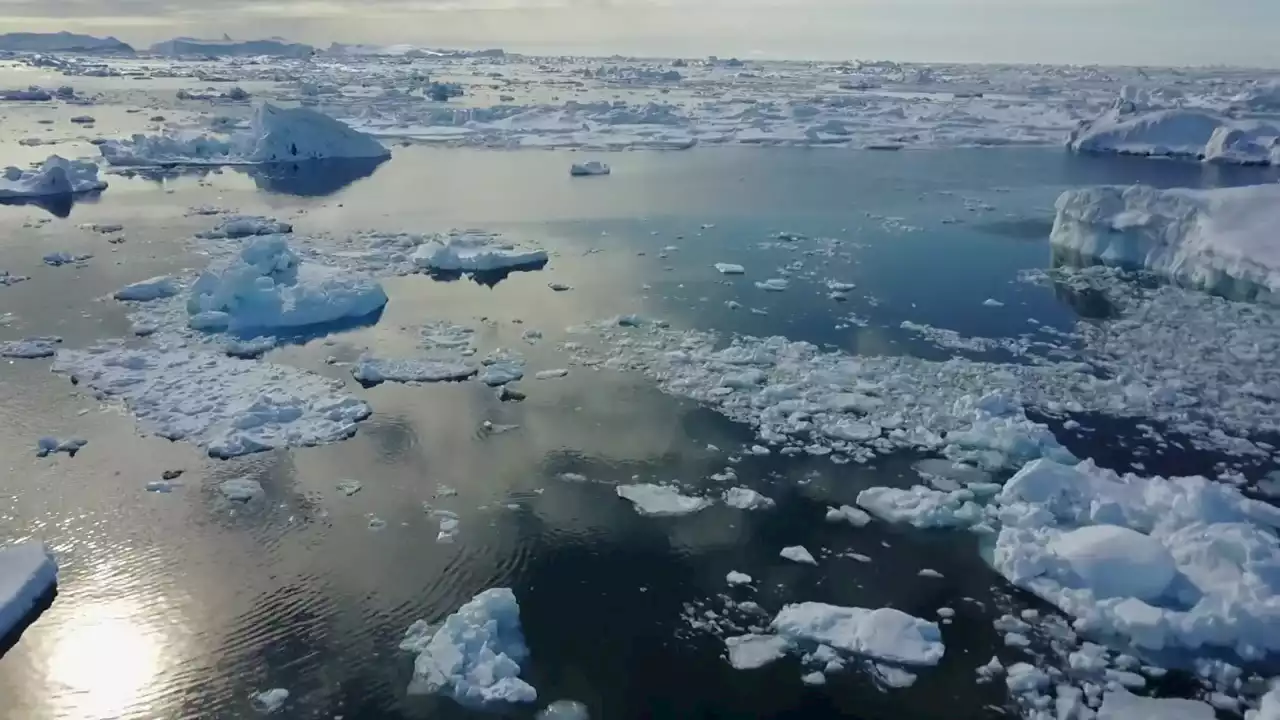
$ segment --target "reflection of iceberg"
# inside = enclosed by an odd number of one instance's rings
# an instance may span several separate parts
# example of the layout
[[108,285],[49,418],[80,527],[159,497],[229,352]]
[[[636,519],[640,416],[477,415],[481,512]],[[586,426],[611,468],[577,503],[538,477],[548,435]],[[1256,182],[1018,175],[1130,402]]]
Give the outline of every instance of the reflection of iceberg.
[[258,188],[268,192],[307,197],[319,197],[336,193],[358,180],[371,176],[385,158],[358,158],[354,159],[334,159],[303,162],[267,164],[243,169],[253,179]]
[[0,198],[0,206],[7,205],[18,206],[27,205],[39,207],[59,218],[65,218],[69,216],[75,203],[97,202],[101,192],[93,191],[88,193],[73,195],[67,194],[51,196],[20,198]]

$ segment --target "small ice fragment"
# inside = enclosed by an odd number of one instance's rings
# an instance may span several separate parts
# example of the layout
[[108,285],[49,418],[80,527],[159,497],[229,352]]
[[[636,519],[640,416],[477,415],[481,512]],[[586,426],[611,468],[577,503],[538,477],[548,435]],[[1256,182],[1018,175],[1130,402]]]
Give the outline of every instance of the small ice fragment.
[[147,302],[174,296],[179,292],[179,288],[175,280],[168,276],[157,276],[127,285],[114,292],[113,297],[118,300],[127,301]]
[[248,478],[235,478],[223,482],[219,485],[219,489],[227,499],[232,501],[247,502],[264,494],[264,490],[258,481]]
[[785,291],[790,286],[787,280],[779,278],[773,278],[763,281],[759,281],[755,283],[756,288],[769,292],[780,292]]
[[735,669],[744,670],[760,668],[784,656],[790,647],[790,642],[782,637],[770,635],[749,634],[741,636],[730,637],[725,640],[730,665]]
[[1004,303],[994,299],[988,297],[982,304],[987,307],[1003,307]]
[[56,354],[58,345],[62,344],[62,338],[57,336],[43,336],[41,337],[31,337],[20,340],[0,342],[0,357],[23,359],[36,359],[50,357]]
[[780,557],[798,563],[813,565],[817,565],[818,563],[811,553],[805,547],[796,545],[784,548],[780,553]]
[[745,585],[753,582],[752,576],[736,571],[730,571],[726,577],[726,581],[731,585]]
[[146,483],[145,488],[147,492],[166,493],[172,492],[173,484],[167,480],[154,480]]
[[436,497],[449,497],[456,496],[458,492],[455,488],[440,483],[435,494]]
[[572,286],[565,284],[557,282],[548,283],[549,288],[556,292],[563,292],[571,290]]
[[588,710],[583,703],[572,700],[557,700],[548,705],[535,716],[535,720],[589,720]]
[[826,681],[826,676],[821,672],[816,671],[806,674],[801,677],[801,681],[806,685],[815,686],[825,685]]
[[357,480],[352,480],[343,480],[337,483],[336,488],[346,496],[351,496],[359,492],[363,487],[361,482]]
[[840,293],[846,293],[856,288],[856,284],[836,281],[832,280],[827,282],[827,286],[829,290]]
[[933,569],[926,568],[918,571],[918,576],[922,577],[939,579],[944,577],[943,574]]
[[565,473],[560,473],[555,477],[562,481],[576,483],[583,483],[588,481],[588,478],[582,474],[570,472],[563,472]]
[[774,500],[748,488],[737,487],[725,491],[723,498],[726,505],[743,510],[753,510],[768,509],[775,506]]
[[290,694],[288,690],[283,688],[275,688],[253,695],[251,702],[254,710],[260,713],[268,714],[273,713],[280,709],[287,700]]
[[540,371],[535,374],[535,379],[540,380],[544,380],[560,378],[567,376],[569,371],[566,369],[552,369],[548,370]]
[[608,165],[598,161],[590,161],[583,163],[575,163],[571,165],[570,172],[570,176],[590,176],[609,175],[611,170]]
[[59,267],[65,265],[79,263],[92,258],[92,254],[74,254],[64,251],[47,253],[42,259],[45,264],[54,267]]
[[846,522],[856,527],[863,527],[870,523],[872,518],[868,513],[852,506],[843,505],[838,508],[833,507],[829,508],[825,516],[826,522]]
[[375,532],[384,529],[387,525],[387,521],[375,516],[370,516],[368,522],[368,529]]
[[738,264],[724,263],[717,263],[713,266],[719,273],[727,275],[737,275],[744,274],[745,270],[744,266]]
[[956,615],[954,609],[947,607],[942,607],[936,611],[938,616],[944,618],[952,618]]

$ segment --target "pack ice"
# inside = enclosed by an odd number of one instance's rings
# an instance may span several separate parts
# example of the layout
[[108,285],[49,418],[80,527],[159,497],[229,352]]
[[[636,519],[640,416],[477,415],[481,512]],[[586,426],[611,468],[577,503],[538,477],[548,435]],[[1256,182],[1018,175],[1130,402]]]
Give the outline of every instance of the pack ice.
[[38,541],[26,541],[8,545],[0,549],[0,637],[6,637],[26,618],[38,600],[57,584],[58,566],[45,544]]
[[98,166],[91,162],[67,160],[57,155],[50,155],[38,168],[27,170],[12,166],[7,167],[0,176],[0,200],[70,195],[99,191],[107,188],[107,183],[98,179]]
[[377,140],[317,111],[306,108],[285,109],[265,103],[256,107],[248,129],[231,135],[225,140],[208,135],[168,134],[150,136],[138,134],[127,140],[105,142],[98,147],[109,164],[119,166],[154,166],[192,164],[259,164],[328,159],[386,159],[391,153]]
[[272,364],[229,357],[222,353],[182,348],[129,348],[119,344],[103,344],[84,350],[60,350],[54,360],[52,371],[67,375],[102,398],[120,398],[147,431],[171,440],[186,440],[207,449],[210,456],[226,458],[277,448],[317,445],[344,439],[356,433],[356,423],[372,413],[367,404],[345,393],[342,383],[309,372]]
[[292,249],[286,235],[255,236],[225,268],[204,272],[191,287],[187,302],[191,327],[202,330],[259,331],[288,330],[369,316],[386,305],[387,297],[379,282],[344,270],[314,262],[304,263]]
[[477,595],[451,615],[436,630],[420,619],[408,628],[399,648],[417,654],[408,690],[410,694],[447,693],[461,704],[474,706],[495,702],[536,702],[536,689],[520,678],[521,665],[529,655],[522,631],[517,600],[509,588],[492,588]]
[[1280,184],[1206,190],[1173,189],[1161,190],[1146,186],[1088,188],[1064,192],[1058,199],[1051,241],[1056,256],[1095,258],[1111,264],[1141,268],[1234,297],[1252,298],[1260,294],[1268,300],[1280,287]]

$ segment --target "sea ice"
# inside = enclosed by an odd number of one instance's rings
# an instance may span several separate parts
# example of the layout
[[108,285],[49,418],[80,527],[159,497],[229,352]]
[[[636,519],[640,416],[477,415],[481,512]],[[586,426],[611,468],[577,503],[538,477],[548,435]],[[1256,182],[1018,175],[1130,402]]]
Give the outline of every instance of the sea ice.
[[[295,329],[343,320],[367,317],[382,308],[388,299],[380,284],[370,278],[317,263],[303,263],[290,247],[286,235],[254,237],[231,262],[220,269],[205,271],[191,287],[187,305],[194,329],[215,329],[222,321],[230,331]],[[212,318],[210,313],[222,314]]]
[[1115,689],[1106,693],[1096,715],[1096,720],[1215,720],[1217,716],[1212,706],[1206,703],[1194,700],[1175,698],[1151,698],[1134,695],[1123,689]]
[[867,512],[851,506],[846,505],[842,505],[838,508],[834,507],[829,508],[825,516],[826,522],[845,522],[856,527],[863,527],[870,523],[872,518]]
[[28,359],[51,357],[57,352],[58,347],[63,341],[61,337],[55,336],[41,336],[12,341],[0,341],[0,357]]
[[570,176],[590,176],[609,175],[611,171],[610,166],[598,161],[588,161],[584,163],[576,163],[571,165],[570,172]]
[[713,266],[720,274],[731,275],[744,274],[745,270],[744,266],[736,264],[724,263],[717,263]]
[[223,218],[214,228],[197,234],[197,237],[205,239],[234,239],[260,235],[288,234],[293,231],[293,225],[269,217],[257,216],[234,215]]
[[385,382],[399,382],[404,383],[417,382],[424,383],[465,380],[476,375],[478,370],[474,365],[452,359],[387,359],[371,357],[364,357],[357,361],[352,368],[352,376],[361,383],[374,384]]
[[618,496],[631,502],[639,514],[650,516],[679,516],[697,512],[710,506],[712,501],[704,498],[684,496],[674,487],[651,484],[633,484],[631,485],[619,485],[615,489]]
[[737,571],[730,571],[726,577],[726,582],[731,585],[745,585],[749,584],[753,581],[751,576]]
[[813,602],[786,605],[771,622],[771,628],[781,636],[790,640],[822,643],[837,649],[878,660],[909,665],[936,665],[945,651],[939,627],[935,624],[891,608],[867,609],[855,607],[843,607]]
[[725,491],[723,497],[725,504],[731,507],[743,510],[750,510],[769,509],[775,506],[774,500],[748,488],[736,487]]
[[1280,290],[1280,247],[1274,242],[1276,226],[1280,225],[1280,184],[1208,190],[1159,190],[1148,186],[1100,187],[1067,191],[1056,201],[1057,212],[1050,240],[1056,252],[1144,269],[1230,295],[1249,296],[1259,290],[1268,298]]
[[0,637],[6,637],[26,619],[38,601],[56,585],[58,576],[58,567],[48,548],[41,541],[29,540],[0,547]]
[[805,547],[796,545],[786,547],[778,554],[783,558],[800,564],[817,565],[818,563],[811,553]]
[[519,677],[521,666],[529,654],[521,628],[518,604],[512,590],[505,588],[492,588],[477,595],[452,614],[432,633],[420,620],[407,631],[400,648],[417,653],[409,694],[427,694],[446,692],[463,705],[482,705],[492,702],[510,702],[525,703],[537,701],[537,690]]
[[791,642],[783,637],[768,635],[749,634],[740,636],[726,638],[725,642],[730,665],[735,669],[744,670],[760,668],[784,656],[791,647]]
[[51,369],[70,376],[101,397],[120,398],[146,429],[170,440],[184,439],[204,447],[214,457],[230,457],[276,448],[316,445],[340,440],[355,434],[355,424],[372,413],[367,404],[345,393],[343,383],[301,370],[262,362],[230,358],[220,353],[185,349],[129,348],[119,344],[103,344],[84,350],[59,350]]
[[536,269],[546,264],[548,256],[545,250],[528,247],[502,240],[499,235],[475,230],[467,230],[434,236],[421,244],[411,256],[416,266],[425,270],[448,272],[467,272],[471,273],[515,269]]
[[0,175],[0,200],[69,195],[105,190],[107,183],[98,179],[98,166],[91,162],[67,160],[52,154],[37,169],[27,170],[12,166],[6,168]]
[[168,276],[158,276],[129,284],[114,292],[114,299],[125,301],[131,301],[146,302],[171,297],[177,294],[180,289],[176,281]]

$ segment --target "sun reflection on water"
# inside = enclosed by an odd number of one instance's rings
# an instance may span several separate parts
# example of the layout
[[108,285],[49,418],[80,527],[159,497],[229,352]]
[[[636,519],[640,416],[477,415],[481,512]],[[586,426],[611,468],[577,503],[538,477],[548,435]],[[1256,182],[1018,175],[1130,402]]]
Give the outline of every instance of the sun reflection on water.
[[55,632],[46,662],[46,678],[55,706],[53,714],[58,717],[117,718],[138,707],[139,697],[159,674],[163,651],[163,640],[156,628],[146,621],[144,610],[134,601],[123,599],[91,604],[66,620]]

